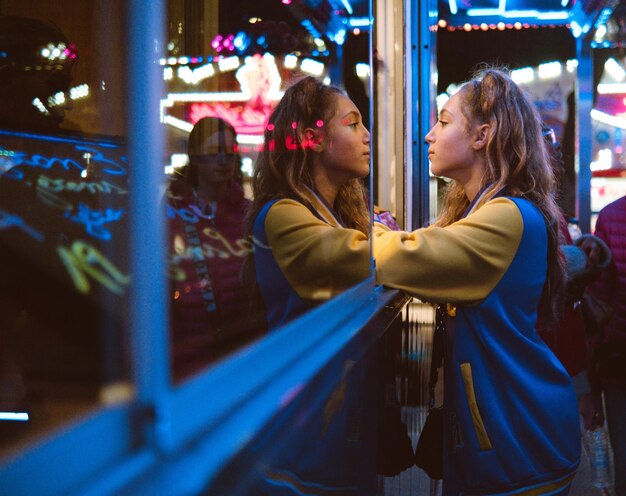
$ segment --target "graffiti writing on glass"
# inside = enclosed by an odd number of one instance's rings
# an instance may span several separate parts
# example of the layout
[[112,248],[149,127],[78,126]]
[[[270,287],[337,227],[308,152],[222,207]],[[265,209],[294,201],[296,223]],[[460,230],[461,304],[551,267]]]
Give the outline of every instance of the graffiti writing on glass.
[[123,295],[125,291],[125,287],[129,285],[131,278],[119,269],[96,248],[89,244],[80,240],[75,240],[70,247],[62,246],[57,246],[57,251],[73,281],[75,287],[81,294],[89,294],[91,287],[89,277],[90,277],[113,293],[119,295]]
[[[72,158],[68,157],[47,156],[42,154],[32,154],[20,151],[13,151],[11,157],[14,166],[5,173],[5,177],[21,181],[24,177],[23,169],[17,166],[25,166],[47,170],[51,170],[54,166],[58,166],[67,171],[74,170],[80,172],[86,171],[86,167],[81,163]],[[127,171],[126,165],[121,164],[107,157],[100,151],[93,147],[81,145],[77,145],[73,148],[79,152],[90,153],[90,166],[91,170],[98,169],[103,173],[117,176],[122,175],[126,175]],[[126,162],[126,157],[121,157],[119,161]]]
[[39,242],[43,242],[44,238],[43,234],[35,229],[24,222],[23,218],[19,216],[2,209],[0,209],[0,230],[8,229],[14,227],[20,229],[33,238]]
[[75,222],[80,224],[84,224],[88,234],[102,240],[109,241],[112,237],[111,232],[103,226],[104,224],[120,220],[123,214],[123,210],[119,209],[114,209],[108,208],[104,210],[94,210],[82,203],[78,204],[76,213],[73,215],[66,211],[66,217]]
[[122,195],[126,195],[128,191],[105,180],[99,181],[71,181],[64,179],[51,178],[43,174],[38,177],[37,184],[37,195],[46,205],[63,210],[73,210],[73,204],[62,198],[55,193],[68,192],[86,192],[94,194],[98,193]]
[[184,272],[176,267],[181,263],[187,261],[197,261],[205,259],[228,259],[232,257],[236,257],[243,258],[253,251],[256,246],[269,249],[269,246],[262,243],[255,238],[239,239],[231,242],[215,229],[207,228],[202,230],[204,235],[213,240],[218,242],[215,246],[208,243],[204,243],[200,246],[193,246],[185,245],[180,239],[175,240],[173,254],[170,255],[170,277],[175,280],[184,280]]

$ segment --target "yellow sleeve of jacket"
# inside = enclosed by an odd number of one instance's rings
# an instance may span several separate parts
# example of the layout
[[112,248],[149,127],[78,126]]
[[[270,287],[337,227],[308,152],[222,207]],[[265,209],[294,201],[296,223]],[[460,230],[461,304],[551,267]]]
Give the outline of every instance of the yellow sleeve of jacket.
[[376,263],[376,276],[378,284],[401,289],[423,300],[437,302],[477,303],[485,299],[497,284],[508,268],[515,255],[523,234],[523,219],[516,204],[507,198],[498,198],[488,202],[467,217],[443,228],[428,227],[409,233],[388,230],[380,224],[375,224],[373,246]]
[[334,227],[324,222],[311,213],[309,209],[300,203],[289,199],[283,199],[272,205],[266,217],[265,226],[268,241],[276,262],[291,285],[301,298],[311,300],[329,299],[368,277],[370,273],[370,242],[366,235],[357,230]]

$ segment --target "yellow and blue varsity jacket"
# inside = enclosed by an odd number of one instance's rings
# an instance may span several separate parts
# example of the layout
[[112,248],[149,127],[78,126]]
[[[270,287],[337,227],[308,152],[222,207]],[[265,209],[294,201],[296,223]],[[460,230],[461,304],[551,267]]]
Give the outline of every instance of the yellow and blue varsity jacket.
[[335,296],[368,277],[370,273],[370,243],[366,235],[356,230],[343,228],[340,221],[333,212],[313,191],[308,190],[306,204],[292,199],[281,199],[268,202],[258,214],[253,225],[254,253],[257,282],[267,310],[268,325],[270,330],[288,322],[316,304]]
[[537,310],[547,273],[547,233],[543,216],[532,203],[524,199],[501,197],[489,201],[459,221],[444,228],[430,227],[410,233],[388,231],[383,225],[375,224],[374,252],[378,283],[401,289],[426,301],[455,304],[456,309],[447,316],[444,367],[444,496],[471,495],[566,495],[579,462],[580,452],[580,431],[576,398],[568,373],[535,331]]

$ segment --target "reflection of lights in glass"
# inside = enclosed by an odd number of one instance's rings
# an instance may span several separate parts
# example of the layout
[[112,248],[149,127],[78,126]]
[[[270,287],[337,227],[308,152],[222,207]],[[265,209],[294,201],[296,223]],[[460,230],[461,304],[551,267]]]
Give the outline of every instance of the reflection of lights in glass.
[[177,72],[177,76],[188,84],[196,84],[205,79],[214,75],[215,74],[215,70],[212,64],[208,64],[192,69],[187,66],[180,67]]
[[240,62],[239,57],[235,56],[231,57],[225,58],[219,60],[218,65],[219,69],[223,72],[235,70],[240,66]]
[[569,13],[566,11],[551,11],[547,12],[540,12],[536,17],[540,20],[564,20],[569,18]]
[[71,101],[72,100],[76,100],[82,98],[83,98],[89,95],[89,88],[88,84],[83,84],[75,87],[71,88],[69,92]]
[[243,173],[250,177],[252,176],[253,172],[253,160],[249,157],[244,157],[242,160],[241,169]]
[[312,59],[306,58],[302,60],[300,68],[301,67],[302,71],[303,71],[313,75],[318,76],[322,75],[324,71],[324,63],[319,62]]
[[252,17],[247,21],[251,24],[254,24],[262,21],[262,19],[257,17]]
[[605,24],[604,24],[600,26],[599,27],[594,34],[594,39],[596,42],[600,42],[605,36],[607,32],[607,28]]
[[613,9],[609,7],[605,7],[607,8],[603,8],[594,25],[595,28],[599,28],[601,26],[605,25],[611,16],[613,12]]
[[234,34],[229,34],[225,36],[219,34],[211,41],[211,46],[219,53],[223,51],[233,52],[235,50],[234,41]]
[[570,23],[570,29],[574,37],[577,38],[582,34],[583,30],[579,23],[577,21],[573,20]]
[[562,66],[560,62],[556,61],[554,62],[544,63],[539,65],[537,69],[537,74],[540,79],[548,79],[557,77],[562,74]]
[[171,155],[171,160],[170,162],[173,167],[178,168],[176,167],[181,167],[187,165],[189,162],[189,158],[187,154],[185,153],[176,153]]
[[364,63],[357,63],[355,66],[355,70],[358,77],[361,78],[366,78],[370,76],[370,68],[368,64]]
[[577,68],[578,64],[578,60],[576,59],[571,59],[567,61],[566,65],[567,71],[571,73],[575,71]]
[[472,28],[471,24],[467,23],[465,25],[464,23],[463,29],[468,32],[472,30]]
[[163,116],[163,123],[164,123],[181,130],[190,133],[193,127],[192,123],[188,123],[188,122],[170,115]]
[[348,0],[341,0],[348,13],[348,14],[352,15],[353,11],[353,9]]
[[534,80],[534,72],[533,68],[528,67],[524,68],[518,69],[511,71],[511,78],[518,84],[526,83],[530,82]]
[[466,15],[472,17],[480,17],[498,15],[498,16],[503,14],[503,11],[499,9],[489,8],[475,8],[466,10]]
[[606,60],[604,67],[605,71],[616,81],[623,81],[626,77],[626,72],[622,66],[612,57]]
[[597,85],[597,90],[599,94],[613,94],[626,93],[626,83],[601,83]]
[[457,14],[458,10],[456,0],[449,0],[449,5],[450,13],[454,15],[455,14]]
[[[264,140],[262,135],[242,134],[237,134],[236,140],[238,144],[243,145],[258,145],[263,144]],[[268,125],[268,130],[270,127]]]
[[0,420],[13,421],[29,421],[29,414],[26,412],[10,412],[2,411],[0,414]]
[[591,109],[590,115],[592,119],[614,127],[622,129],[626,129],[626,119],[614,116],[598,110],[596,109]]
[[171,80],[173,77],[173,71],[172,67],[165,67],[163,70],[163,79],[166,81]]
[[233,44],[236,49],[241,51],[245,49],[246,48],[248,44],[247,42],[247,38],[244,32],[238,32],[233,41]]
[[370,26],[371,22],[370,18],[366,17],[361,17],[357,18],[351,18],[347,21],[349,26],[352,27],[366,27]]
[[[334,36],[334,40],[338,45],[342,45],[345,41],[346,31],[345,29],[340,29]],[[325,45],[323,49],[326,49]]]
[[289,69],[294,69],[297,65],[298,59],[296,55],[292,54],[287,54],[284,59],[284,66]]
[[291,3],[291,0],[281,0],[283,4],[288,5],[292,4]]
[[49,115],[49,112],[39,98],[35,98],[32,102],[32,103],[39,111],[45,115]]
[[67,58],[74,59],[77,57],[74,44],[70,43],[69,47],[64,43],[62,42],[57,45],[50,43],[39,51],[42,57],[51,61],[58,59],[61,60],[66,60]]
[[598,160],[591,162],[590,167],[591,171],[606,170],[611,169],[612,166],[613,156],[612,150],[608,148],[598,150]]
[[63,92],[58,92],[48,98],[48,105],[49,107],[56,106],[64,104],[66,100],[65,97],[65,93]]
[[447,22],[443,19],[442,19],[438,21],[438,26],[442,28],[445,28],[447,26]]
[[306,19],[305,18],[302,22],[301,20],[301,25],[310,33],[313,38],[319,38],[321,37],[321,33],[316,29],[310,20]]

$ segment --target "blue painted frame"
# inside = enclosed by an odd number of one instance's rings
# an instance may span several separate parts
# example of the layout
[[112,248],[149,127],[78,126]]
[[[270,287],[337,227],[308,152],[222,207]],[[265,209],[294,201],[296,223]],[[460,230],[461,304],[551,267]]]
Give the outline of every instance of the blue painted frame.
[[411,56],[410,60],[412,69],[411,92],[418,104],[411,106],[412,117],[407,139],[411,139],[413,163],[412,186],[412,217],[413,221],[412,230],[428,224],[430,215],[429,196],[429,163],[424,138],[436,120],[436,112],[435,99],[436,86],[432,82],[432,74],[436,74],[436,31],[432,28],[436,26],[438,13],[437,0],[418,1],[414,0],[410,2],[409,11]]
[[[138,427],[152,425],[151,417],[146,417],[140,402],[134,401],[105,409],[41,441],[37,446],[6,462],[0,470],[0,488],[11,488],[11,494],[40,496],[69,494],[118,495],[134,481],[136,490],[152,489],[155,477],[141,478],[148,474],[162,473],[165,478],[167,474],[184,472],[187,476],[186,483],[180,485],[182,495],[192,488],[199,489],[219,473],[221,469],[247,445],[287,403],[287,399],[298,392],[316,373],[346,347],[373,316],[385,309],[398,293],[375,285],[374,279],[370,278],[359,285],[245,349],[201,375],[161,395],[160,400],[167,403],[169,424],[164,436],[169,442],[152,445],[137,437]],[[241,375],[240,370],[255,370],[254,374]],[[190,472],[189,466],[199,467]]]

